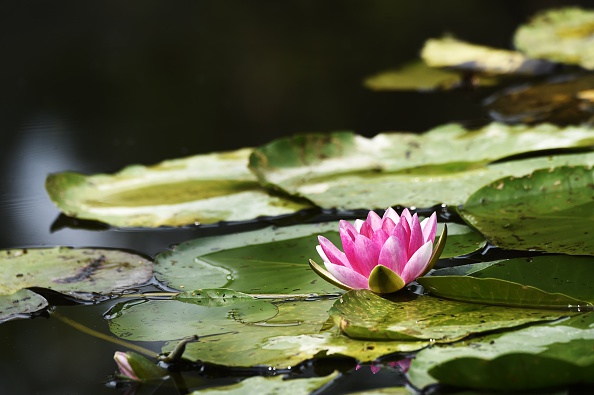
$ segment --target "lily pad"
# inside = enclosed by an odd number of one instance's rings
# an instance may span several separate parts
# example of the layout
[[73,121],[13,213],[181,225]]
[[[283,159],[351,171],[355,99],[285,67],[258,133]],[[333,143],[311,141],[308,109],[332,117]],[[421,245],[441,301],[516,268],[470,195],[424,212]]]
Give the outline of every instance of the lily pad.
[[238,151],[200,155],[179,159],[170,160],[151,166],[131,165],[114,174],[83,175],[79,173],[67,172],[52,174],[46,179],[46,189],[53,202],[66,214],[74,217],[101,221],[119,227],[143,227],[176,226],[215,223],[221,221],[234,221],[249,220],[261,216],[276,216],[289,214],[312,206],[279,196],[272,195],[258,185],[257,181],[247,168],[247,161],[252,149],[245,148]]
[[449,68],[464,71],[498,75],[531,75],[548,74],[553,70],[554,64],[543,60],[529,58],[520,52],[493,48],[469,43],[450,37],[446,37],[439,39],[431,39],[427,40],[421,52],[421,57],[428,66],[433,67]]
[[586,10],[576,7],[568,7],[564,8],[547,10],[536,15],[526,24],[519,27],[515,34],[514,41],[516,48],[533,58],[541,58],[563,63],[579,65],[587,69],[594,69],[594,49],[591,44],[594,37],[594,10]]
[[47,300],[43,297],[27,289],[23,289],[10,295],[0,295],[0,323],[19,317],[25,317],[31,314],[42,310],[48,306]]
[[329,313],[344,333],[350,337],[357,339],[415,341],[424,340],[435,342],[452,342],[474,334],[516,327],[530,323],[554,320],[568,313],[548,310],[521,309],[445,300],[433,297],[410,294],[395,293],[383,298],[367,290],[357,290],[345,293],[333,306]]
[[453,205],[461,204],[480,186],[505,176],[522,176],[536,169],[565,164],[587,164],[594,161],[594,154],[568,155],[557,157],[544,157],[490,164],[520,154],[562,148],[591,147],[594,133],[591,129],[572,127],[562,129],[551,125],[527,126],[509,126],[493,123],[481,129],[469,131],[457,125],[446,125],[420,135],[407,133],[382,133],[370,139],[345,132],[340,132],[324,135],[311,134],[277,140],[255,150],[250,159],[250,166],[262,183],[282,190],[293,195],[306,198],[322,208],[356,209],[361,208],[383,208],[394,205],[427,207],[442,203]]
[[594,346],[594,313],[580,315],[563,322],[537,325],[515,331],[478,338],[452,345],[442,345],[422,350],[412,362],[408,375],[414,385],[421,388],[437,382],[462,387],[492,390],[528,390],[584,383],[590,384],[594,383],[594,354],[591,350]]
[[460,212],[463,219],[477,229],[494,244],[503,248],[521,250],[532,250],[579,255],[594,255],[594,239],[591,233],[591,224],[594,217],[594,205],[592,185],[594,185],[594,171],[590,162],[588,166],[568,166],[539,170],[520,178],[509,177],[498,180],[478,190],[468,198]]
[[[339,288],[329,284],[320,278],[309,268],[308,259],[316,257],[317,235],[323,235],[339,246],[341,245],[338,230],[338,221],[320,224],[306,225],[278,228],[269,228],[242,233],[198,239],[183,243],[168,251],[159,254],[156,258],[155,275],[158,280],[175,289],[197,289],[217,287],[226,288],[251,294],[333,294],[340,292]],[[452,223],[448,225],[449,234],[445,249],[440,257],[447,258],[468,254],[481,248],[485,242],[483,237],[466,226]],[[439,235],[443,225],[439,223],[438,230]]]
[[[338,354],[349,356],[365,362],[372,361],[384,354],[417,350],[425,346],[428,342],[378,342],[352,340],[332,330],[327,330],[328,311],[334,299],[320,299],[316,300],[286,301],[272,303],[262,300],[255,300],[251,303],[239,302],[250,309],[251,314],[244,314],[242,309],[232,304],[224,307],[188,304],[177,301],[138,301],[120,305],[109,314],[109,325],[112,332],[123,339],[137,341],[171,341],[163,347],[163,352],[171,352],[177,344],[173,340],[196,334],[200,337],[198,342],[188,344],[184,353],[184,358],[238,367],[262,365],[287,368],[313,357]],[[248,319],[253,314],[259,319],[264,317],[264,313],[258,313],[259,304],[273,305],[279,313],[262,321]]]
[[286,379],[282,376],[270,377],[252,377],[235,384],[207,389],[204,389],[190,393],[190,395],[243,395],[247,393],[258,394],[280,394],[307,395],[315,391],[322,390],[322,387],[328,385],[340,375],[336,372],[327,376],[301,379]]
[[367,88],[374,90],[382,91],[386,90],[391,91],[422,91],[445,90],[457,87],[462,83],[462,77],[459,73],[443,70],[427,66],[423,61],[417,61],[405,65],[398,69],[385,71],[369,77],[365,79],[364,84]]
[[525,84],[502,90],[487,98],[484,103],[493,119],[497,121],[512,123],[520,123],[550,122],[558,124],[576,124],[589,121],[594,115],[594,76],[590,74],[583,75],[568,75],[533,84]]
[[416,280],[434,295],[457,300],[480,303],[525,307],[567,309],[569,305],[574,308],[591,308],[594,303],[594,294],[592,290],[594,283],[594,258],[569,256],[539,256],[528,258],[519,258],[474,264],[436,270],[428,275]]
[[1,251],[0,258],[0,294],[8,295],[25,288],[36,287],[46,288],[82,300],[94,300],[99,295],[110,295],[148,282],[152,276],[153,266],[152,262],[138,255],[122,251],[106,249],[57,247],[51,248],[10,249]]

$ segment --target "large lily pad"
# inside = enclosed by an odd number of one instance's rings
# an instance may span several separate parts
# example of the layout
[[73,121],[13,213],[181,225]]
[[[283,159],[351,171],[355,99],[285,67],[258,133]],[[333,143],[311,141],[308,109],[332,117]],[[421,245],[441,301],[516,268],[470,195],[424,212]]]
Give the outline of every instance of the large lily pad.
[[467,265],[436,270],[417,281],[434,295],[451,299],[480,303],[515,306],[566,309],[570,306],[583,309],[594,304],[594,294],[592,290],[594,283],[594,257],[554,256],[538,256],[530,258],[519,258]]
[[0,256],[0,294],[8,295],[25,288],[36,287],[46,288],[83,300],[93,300],[99,295],[107,295],[120,292],[126,289],[146,283],[151,279],[153,266],[152,262],[138,255],[122,251],[106,249],[57,247],[53,248],[39,248],[3,250]]
[[576,7],[569,7],[558,9],[546,10],[532,18],[529,23],[519,27],[515,34],[514,41],[517,48],[531,57],[547,59],[558,62],[579,65],[587,69],[594,69],[594,49],[591,44],[594,37],[594,11],[581,9]]
[[246,167],[251,150],[246,148],[237,151],[199,155],[181,159],[168,160],[152,166],[135,165],[127,167],[112,175],[100,174],[86,176],[79,173],[67,172],[52,174],[46,179],[46,189],[53,202],[67,215],[85,219],[97,220],[119,227],[141,227],[178,226],[194,224],[247,220],[262,216],[276,216],[290,214],[310,206],[284,197],[271,195],[259,186],[255,178]]
[[[243,233],[198,239],[183,243],[156,256],[155,275],[157,279],[175,289],[197,289],[214,287],[231,288],[237,291],[253,294],[333,294],[341,291],[321,279],[309,268],[308,259],[316,257],[317,235],[323,235],[339,246],[338,222],[306,225],[278,228],[269,228]],[[465,226],[457,224],[448,224],[448,240],[442,258],[454,257],[470,253],[484,246],[484,237]],[[443,225],[439,224],[438,235]]]
[[327,376],[301,379],[294,379],[286,380],[283,376],[269,377],[252,377],[235,384],[196,391],[189,394],[191,395],[243,395],[249,393],[267,395],[282,394],[303,395],[307,395],[314,392],[331,383],[339,374],[336,372]]
[[[163,347],[163,352],[170,352],[176,346],[176,339],[197,334],[200,338],[198,342],[187,344],[183,358],[205,361],[230,366],[248,366],[265,365],[285,368],[317,356],[340,354],[353,357],[365,362],[372,361],[383,355],[395,352],[419,350],[429,342],[414,341],[410,342],[378,342],[353,340],[339,334],[333,330],[327,330],[328,310],[335,300],[329,299],[320,300],[274,302],[254,300],[246,305],[252,313],[247,314],[231,300],[223,307],[210,304],[197,305],[163,300],[130,302],[115,309],[110,314],[110,328],[113,333],[127,340],[142,341],[172,341]],[[279,313],[260,322],[264,315],[258,312],[257,304],[276,306]],[[258,319],[250,319],[251,314]]]
[[503,248],[522,250],[532,250],[579,255],[583,254],[594,255],[594,239],[591,232],[594,215],[594,202],[593,198],[594,172],[590,163],[588,167],[580,166],[566,166],[553,169],[539,170],[520,178],[506,178],[498,180],[476,191],[466,202],[460,212],[464,219],[488,238],[492,243]]
[[565,164],[587,164],[594,161],[594,154],[570,155],[559,157],[544,157],[490,164],[489,163],[523,153],[560,148],[591,147],[594,133],[591,129],[571,127],[562,129],[551,125],[540,125],[536,127],[518,126],[511,127],[495,123],[478,130],[469,131],[457,125],[447,125],[420,135],[407,133],[384,133],[369,139],[346,132],[341,132],[325,135],[304,135],[277,140],[255,150],[250,159],[250,166],[262,182],[297,196],[306,198],[323,208],[383,208],[396,205],[426,207],[441,203],[452,205],[462,204],[470,194],[484,184],[508,175],[519,176],[527,174],[536,169]]
[[554,67],[552,63],[536,59],[530,59],[520,52],[493,48],[469,43],[450,37],[427,40],[421,52],[421,57],[428,66],[435,67],[450,68],[465,71],[499,75],[534,75],[550,73]]
[[451,342],[474,334],[515,327],[531,323],[557,319],[566,313],[543,310],[518,309],[445,300],[432,297],[398,293],[383,297],[366,290],[358,290],[345,293],[333,306],[329,313],[344,333],[353,338],[360,339],[413,341],[414,340],[428,340],[432,342]]
[[414,385],[421,388],[437,382],[462,387],[496,390],[527,390],[583,383],[594,383],[594,314],[590,312],[559,323],[533,326],[519,330],[470,340],[454,345],[437,346],[423,350],[417,354],[410,367],[409,376]]
[[0,295],[0,323],[12,319],[19,317],[25,317],[31,314],[39,311],[47,307],[48,303],[45,298],[27,289],[24,289],[10,295]]

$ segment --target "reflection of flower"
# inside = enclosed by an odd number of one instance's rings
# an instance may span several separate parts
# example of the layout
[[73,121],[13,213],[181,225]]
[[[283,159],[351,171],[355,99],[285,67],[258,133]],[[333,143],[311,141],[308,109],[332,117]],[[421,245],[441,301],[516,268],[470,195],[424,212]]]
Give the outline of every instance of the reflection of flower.
[[429,271],[443,250],[447,233],[445,226],[437,246],[433,248],[436,233],[437,223],[435,212],[420,223],[417,214],[411,215],[405,208],[400,217],[392,208],[388,208],[382,218],[371,210],[365,221],[356,220],[354,225],[344,220],[340,220],[339,231],[344,252],[340,251],[333,243],[323,236],[318,236],[319,243],[317,250],[327,270],[310,260],[311,268],[328,281],[344,289],[368,289],[377,293],[389,293],[397,291]]
[[[407,372],[410,366],[412,359],[413,358],[407,358],[397,361],[389,362],[388,365],[394,368],[398,367],[403,373]],[[376,362],[373,362],[369,367],[373,374],[377,373],[381,370],[382,366],[382,365]],[[362,366],[363,365],[357,365],[355,370],[359,370]]]

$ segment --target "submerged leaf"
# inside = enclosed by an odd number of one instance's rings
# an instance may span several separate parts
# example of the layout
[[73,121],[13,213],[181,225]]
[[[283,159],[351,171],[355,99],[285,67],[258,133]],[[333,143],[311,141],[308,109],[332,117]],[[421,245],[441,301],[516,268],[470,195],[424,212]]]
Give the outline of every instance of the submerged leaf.
[[594,11],[581,9],[577,7],[568,7],[564,8],[547,10],[536,15],[526,24],[519,27],[515,34],[514,41],[517,48],[531,57],[547,59],[558,62],[579,65],[587,69],[594,69],[594,50],[592,43],[594,36]]
[[521,250],[532,250],[579,255],[594,255],[594,237],[592,237],[592,221],[594,217],[594,202],[593,198],[594,172],[591,161],[587,166],[568,166],[539,170],[520,178],[509,177],[498,180],[478,190],[468,198],[460,212],[463,219],[477,229],[494,244],[503,248]]
[[366,290],[359,290],[346,292],[333,306],[329,313],[344,333],[350,337],[357,339],[390,340],[410,341],[415,340],[429,340],[433,342],[452,342],[473,334],[514,327],[531,323],[553,320],[572,313],[543,310],[521,309],[445,300],[427,296],[419,296],[412,294],[397,293],[382,297]]
[[539,256],[530,258],[520,258],[466,265],[436,270],[429,275],[418,279],[419,283],[436,296],[457,300],[480,303],[526,307],[566,309],[570,307],[583,309],[594,304],[594,294],[592,290],[594,283],[594,258],[566,256]]
[[224,221],[237,221],[253,219],[260,216],[276,216],[290,214],[302,209],[309,208],[309,204],[296,202],[284,197],[272,195],[258,185],[257,181],[247,168],[247,160],[252,150],[246,148],[235,152],[215,153],[165,161],[152,166],[132,165],[112,175],[100,174],[86,176],[78,173],[68,172],[52,174],[46,179],[46,189],[51,199],[65,214],[79,218],[97,220],[120,227],[142,227],[177,226]]
[[30,314],[35,313],[47,307],[48,303],[45,298],[27,289],[23,289],[10,295],[0,295],[0,323],[22,316],[25,317]]
[[106,249],[57,247],[53,248],[36,248],[3,250],[0,256],[0,294],[10,294],[24,288],[37,287],[50,289],[81,300],[93,300],[99,295],[107,295],[120,292],[126,289],[146,283],[151,279],[153,267],[152,262],[138,255],[122,251]]
[[459,73],[442,70],[427,66],[422,60],[405,65],[399,69],[382,72],[365,79],[364,84],[367,88],[374,90],[406,91],[411,90],[425,91],[440,90],[448,90],[460,86],[462,77]]

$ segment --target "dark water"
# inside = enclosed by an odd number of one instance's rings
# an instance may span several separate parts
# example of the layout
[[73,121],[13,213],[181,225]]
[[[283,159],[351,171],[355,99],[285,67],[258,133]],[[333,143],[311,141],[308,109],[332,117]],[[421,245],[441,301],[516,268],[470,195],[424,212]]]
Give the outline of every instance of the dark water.
[[[362,87],[363,78],[415,58],[425,39],[449,32],[465,40],[508,48],[515,27],[539,8],[589,2],[549,1],[414,1],[211,1],[126,1],[83,2],[77,1],[5,1],[0,6],[0,213],[0,248],[65,245],[129,248],[151,256],[174,243],[200,236],[213,230],[130,231],[61,227],[55,223],[59,213],[45,194],[44,181],[48,173],[69,170],[91,173],[112,172],[132,163],[148,164],[171,158],[262,144],[276,137],[311,131],[352,130],[368,136],[387,130],[422,131],[445,122],[459,121],[476,126],[489,120],[478,102],[487,93],[461,92],[431,94],[370,92]],[[116,369],[111,356],[119,347],[78,332],[54,318],[12,321],[0,325],[0,393],[5,394],[118,394],[103,384]],[[95,306],[57,306],[58,312],[107,334],[107,323],[100,317],[110,306],[103,304]],[[378,380],[386,384],[398,379],[397,374],[358,372],[346,379],[335,392],[344,392]],[[173,389],[161,388],[154,393],[175,393]]]

